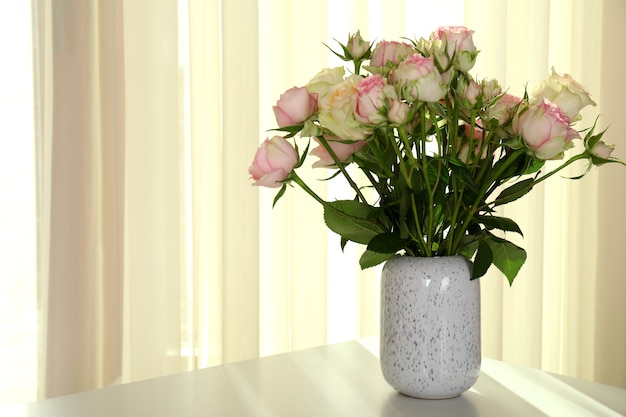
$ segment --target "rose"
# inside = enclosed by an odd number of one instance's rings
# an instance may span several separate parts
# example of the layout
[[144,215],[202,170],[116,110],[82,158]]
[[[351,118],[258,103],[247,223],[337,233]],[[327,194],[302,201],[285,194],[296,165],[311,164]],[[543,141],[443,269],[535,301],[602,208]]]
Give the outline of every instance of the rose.
[[409,107],[408,103],[398,100],[390,100],[389,107],[387,112],[387,116],[390,122],[397,124],[401,124],[406,123],[409,112]]
[[363,79],[356,87],[353,99],[353,106],[356,119],[364,123],[371,125],[379,124],[386,120],[384,113],[386,105],[392,102],[397,102],[398,98],[394,87],[387,84],[386,79],[379,75],[373,75]]
[[370,43],[363,40],[360,34],[360,31],[357,31],[355,35],[350,35],[347,43],[346,48],[350,55],[353,60],[358,60],[364,57],[368,51],[370,47]]
[[270,139],[266,139],[258,149],[248,172],[255,181],[253,185],[274,188],[280,187],[282,181],[286,180],[298,161],[298,155],[296,150],[287,140],[280,136],[275,136]]
[[439,28],[431,34],[431,38],[433,51],[443,68],[447,67],[449,63],[449,58],[453,59],[452,63],[454,68],[461,71],[467,72],[474,66],[478,52],[473,41],[473,31],[461,26],[445,26]]
[[340,83],[331,87],[327,94],[318,99],[318,120],[320,124],[329,130],[335,135],[347,140],[364,140],[371,132],[366,128],[356,119],[353,107],[352,100],[355,93],[356,87],[364,78],[357,75],[353,75],[348,77]]
[[485,102],[491,100],[502,94],[502,88],[497,80],[492,79],[490,80],[482,80],[480,85]]
[[516,133],[521,135],[528,149],[538,158],[543,160],[563,158],[565,150],[573,146],[571,140],[580,137],[577,131],[570,127],[570,119],[558,106],[545,99],[537,104],[533,104],[514,121],[514,129]]
[[313,94],[317,94],[318,101],[329,92],[332,87],[342,82],[344,79],[345,68],[341,67],[336,67],[334,68],[327,68],[322,70],[313,77],[306,86],[308,91]]
[[475,106],[480,95],[481,91],[480,87],[476,81],[472,79],[463,83],[459,83],[461,88],[461,99],[465,100],[463,104],[470,108]]
[[277,122],[279,127],[283,127],[297,125],[303,122],[317,111],[317,95],[309,93],[306,87],[293,87],[282,94],[273,109]]
[[607,144],[603,141],[599,140],[589,151],[592,156],[592,161],[597,165],[602,163],[610,159],[615,146]]
[[568,116],[573,121],[580,120],[580,110],[588,105],[596,106],[596,103],[592,100],[588,91],[581,84],[577,82],[568,74],[560,75],[552,67],[552,72],[549,78],[545,79],[533,92],[534,99],[538,101],[546,99],[560,107]]
[[382,41],[377,43],[372,54],[370,62],[370,67],[384,67],[389,62],[396,64],[406,57],[414,53],[413,47],[410,44],[396,41]]
[[[469,156],[470,142],[474,148],[473,156],[478,156],[481,150],[483,144],[483,140],[487,133],[481,127],[474,127],[473,131],[471,124],[463,124],[463,131],[464,135],[459,140],[461,147],[457,155],[458,159],[467,164],[468,162]],[[486,158],[487,154],[487,148],[485,147],[482,152],[480,159]]]
[[516,96],[508,94],[504,94],[494,103],[486,108],[485,116],[487,120],[496,119],[500,126],[510,121],[514,115],[514,110],[522,101],[522,99]]
[[382,122],[385,119],[381,112],[385,104],[385,79],[380,75],[373,75],[362,80],[355,88],[355,94],[352,99],[355,115],[358,120],[364,123],[375,124]]
[[[330,136],[324,136],[328,145],[340,162],[346,162],[351,156],[365,145],[365,142],[361,140],[347,143],[341,142],[341,138],[334,136]],[[318,143],[317,147],[310,151],[310,154],[319,158],[312,166],[315,168],[321,167],[330,168],[336,168],[335,162],[330,154],[317,138],[313,139]]]
[[392,82],[398,85],[401,97],[409,102],[413,102],[417,100],[425,102],[437,102],[445,96],[446,92],[446,87],[443,78],[435,66],[433,58],[427,58],[419,54],[413,54],[400,63],[397,69],[390,74],[390,78]]

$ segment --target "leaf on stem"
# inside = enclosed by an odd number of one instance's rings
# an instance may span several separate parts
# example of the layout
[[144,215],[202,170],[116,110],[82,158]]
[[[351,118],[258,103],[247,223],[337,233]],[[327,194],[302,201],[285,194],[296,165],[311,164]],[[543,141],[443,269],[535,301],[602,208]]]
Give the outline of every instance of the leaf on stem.
[[339,235],[344,239],[367,245],[372,238],[377,235],[386,231],[377,220],[369,218],[370,213],[373,207],[361,202],[352,200],[338,200],[340,201],[329,202],[324,208],[324,219],[328,228]]
[[382,253],[366,250],[360,258],[359,262],[361,269],[366,269],[380,264],[395,256],[395,254],[391,253]]
[[484,240],[489,246],[493,255],[493,264],[506,276],[509,283],[511,285],[527,257],[526,251],[522,248],[504,239],[497,237],[489,232],[485,232],[486,234]]
[[303,129],[304,125],[305,124],[300,124],[296,125],[288,126],[272,129],[270,130],[275,131],[286,132],[289,133],[283,137],[287,138],[290,138],[294,136]]
[[274,208],[274,207],[278,201],[284,194],[286,190],[286,185],[284,182],[282,186],[280,189],[277,193],[273,201],[272,208]]
[[507,232],[514,232],[519,234],[523,236],[522,230],[517,224],[516,222],[509,218],[494,216],[478,215],[474,218],[477,222],[483,224],[488,230],[497,229]]
[[513,201],[518,199],[529,192],[532,188],[534,184],[534,178],[528,178],[513,185],[509,187],[502,191],[494,202],[494,206],[502,205]]
[[489,244],[483,239],[478,242],[478,249],[475,257],[473,263],[472,275],[471,279],[476,279],[482,277],[487,271],[493,262],[493,253]]
[[368,244],[367,250],[379,253],[390,254],[395,254],[400,250],[404,248],[411,242],[411,238],[401,238],[398,233],[382,233],[373,237]]

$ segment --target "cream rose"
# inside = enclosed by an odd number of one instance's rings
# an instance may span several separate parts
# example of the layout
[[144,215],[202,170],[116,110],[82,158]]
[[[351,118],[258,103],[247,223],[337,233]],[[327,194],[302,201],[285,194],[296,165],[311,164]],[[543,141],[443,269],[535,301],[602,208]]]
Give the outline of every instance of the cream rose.
[[347,140],[364,140],[371,132],[366,128],[356,119],[353,107],[352,101],[355,94],[357,85],[363,80],[363,76],[353,75],[348,77],[340,83],[335,85],[329,90],[327,94],[319,98],[318,103],[319,110],[318,117],[320,124],[329,130],[335,135]]
[[352,59],[357,60],[363,58],[365,54],[366,54],[370,47],[370,42],[364,41],[360,34],[360,31],[357,31],[355,35],[350,35],[346,47],[350,54]]
[[545,98],[560,107],[567,116],[573,121],[580,120],[580,110],[588,105],[596,106],[596,104],[591,98],[589,92],[581,84],[576,81],[568,74],[560,75],[552,67],[552,72],[549,78],[545,79],[532,93],[534,100],[539,102]]
[[322,70],[313,77],[306,86],[309,92],[317,95],[318,100],[327,94],[331,88],[340,83],[344,80],[345,69],[342,67],[337,67],[333,68],[327,68]]

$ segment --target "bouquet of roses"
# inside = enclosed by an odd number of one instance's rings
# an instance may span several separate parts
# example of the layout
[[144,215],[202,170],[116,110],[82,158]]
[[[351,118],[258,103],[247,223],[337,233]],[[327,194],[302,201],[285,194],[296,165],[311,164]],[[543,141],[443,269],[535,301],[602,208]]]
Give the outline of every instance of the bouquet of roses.
[[[323,206],[326,226],[341,236],[342,248],[349,240],[367,246],[359,262],[362,268],[374,266],[398,254],[423,257],[461,255],[473,262],[473,279],[484,275],[492,264],[502,271],[511,284],[526,258],[526,251],[505,239],[506,233],[523,233],[515,221],[498,215],[497,208],[524,196],[536,185],[578,160],[588,160],[587,169],[580,178],[594,165],[620,161],[610,156],[614,147],[601,141],[604,131],[595,135],[593,127],[577,131],[574,126],[581,118],[582,107],[595,104],[584,87],[568,76],[554,72],[531,93],[520,97],[509,94],[494,79],[476,80],[469,74],[478,54],[472,38],[473,31],[463,27],[442,27],[425,39],[410,41],[381,41],[373,45],[363,40],[359,32],[351,36],[336,55],[355,66],[352,74],[343,67],[322,69],[306,86],[291,88],[283,93],[274,108],[279,134],[265,140],[259,148],[249,169],[254,185],[280,188],[273,204],[284,194],[288,184],[295,183]],[[342,176],[354,191],[344,200],[326,201],[299,177],[296,171],[310,155],[318,159],[311,165],[334,170],[330,177]],[[565,159],[565,154],[579,138],[583,144],[580,152]],[[546,160],[564,160],[559,166],[546,172]],[[355,168],[362,172],[360,184],[356,179]]]

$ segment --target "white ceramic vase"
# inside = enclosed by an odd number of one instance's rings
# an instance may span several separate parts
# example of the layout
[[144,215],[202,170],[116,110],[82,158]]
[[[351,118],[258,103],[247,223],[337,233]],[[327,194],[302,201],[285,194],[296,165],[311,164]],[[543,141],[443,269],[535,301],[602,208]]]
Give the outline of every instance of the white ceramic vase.
[[476,381],[479,375],[481,360],[480,337],[480,295],[479,280],[470,280],[471,264],[463,256],[435,257],[418,257],[398,256],[387,261],[382,270],[381,295],[380,361],[383,375],[387,382],[400,393],[417,398],[434,399],[452,398],[468,390]]

